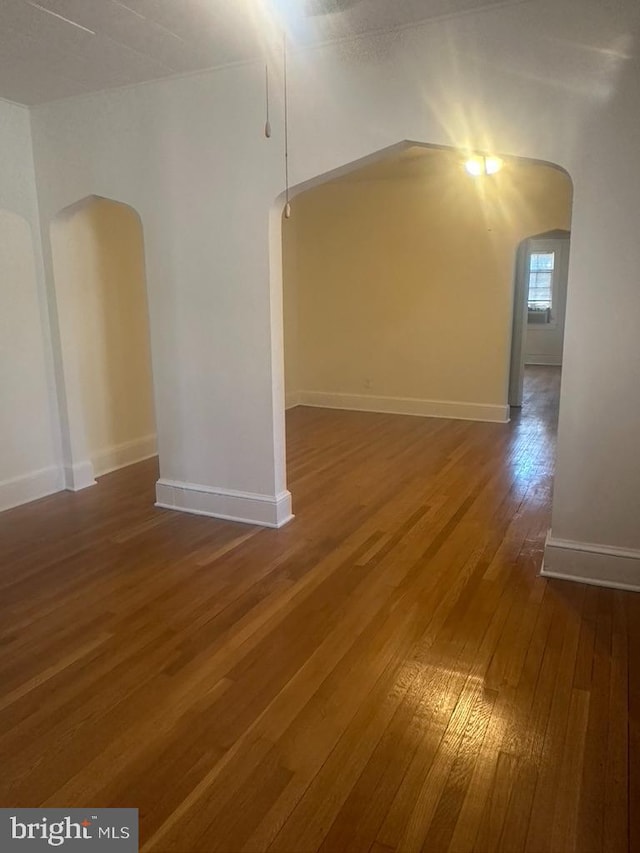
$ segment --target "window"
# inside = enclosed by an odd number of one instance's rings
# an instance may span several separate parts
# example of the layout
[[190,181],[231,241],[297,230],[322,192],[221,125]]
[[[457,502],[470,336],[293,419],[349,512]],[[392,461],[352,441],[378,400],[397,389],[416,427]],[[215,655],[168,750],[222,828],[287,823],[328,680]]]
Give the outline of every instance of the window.
[[553,282],[555,267],[555,251],[550,251],[531,252],[529,261],[528,300],[529,323],[549,323],[551,319],[551,311],[553,307]]

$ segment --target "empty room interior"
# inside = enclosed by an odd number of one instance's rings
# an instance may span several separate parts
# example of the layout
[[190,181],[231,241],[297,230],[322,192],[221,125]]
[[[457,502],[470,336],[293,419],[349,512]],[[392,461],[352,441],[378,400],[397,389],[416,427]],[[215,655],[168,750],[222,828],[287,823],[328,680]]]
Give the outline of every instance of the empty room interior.
[[640,6],[628,0],[171,0],[3,0],[0,20],[0,850],[101,847],[164,853],[335,853],[640,851],[640,287],[640,171]]

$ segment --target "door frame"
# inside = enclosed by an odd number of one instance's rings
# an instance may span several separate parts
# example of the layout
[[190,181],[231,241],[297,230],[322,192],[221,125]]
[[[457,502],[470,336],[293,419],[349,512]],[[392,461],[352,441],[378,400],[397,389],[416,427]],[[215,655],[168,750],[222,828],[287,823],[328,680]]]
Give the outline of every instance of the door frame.
[[[536,243],[562,242],[566,244],[560,254],[563,271],[562,275],[567,275],[571,232],[562,230],[557,230],[527,237],[521,242],[517,249],[514,282],[514,294],[512,326],[512,339],[510,357],[508,400],[510,406],[521,408],[523,397],[526,339],[528,320],[528,278],[529,258]],[[564,309],[562,309],[562,316],[555,319],[564,323]]]

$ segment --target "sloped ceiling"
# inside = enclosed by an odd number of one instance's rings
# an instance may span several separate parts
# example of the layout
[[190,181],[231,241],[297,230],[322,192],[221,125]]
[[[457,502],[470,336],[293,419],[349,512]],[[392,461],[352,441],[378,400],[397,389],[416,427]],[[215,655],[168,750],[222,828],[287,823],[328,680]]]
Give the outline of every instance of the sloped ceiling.
[[288,26],[299,40],[310,42],[375,31],[392,29],[430,18],[455,15],[484,8],[514,4],[522,0],[359,0],[343,11],[312,17],[305,15],[305,4],[327,3],[333,8],[337,0],[0,0],[0,98],[31,105],[89,92],[109,89],[246,60],[260,55],[262,38],[270,20]]

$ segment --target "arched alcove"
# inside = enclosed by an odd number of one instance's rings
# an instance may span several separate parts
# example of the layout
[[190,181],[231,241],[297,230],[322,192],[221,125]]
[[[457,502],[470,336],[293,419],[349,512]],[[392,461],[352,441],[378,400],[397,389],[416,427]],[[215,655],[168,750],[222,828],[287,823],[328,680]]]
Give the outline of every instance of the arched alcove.
[[13,212],[0,209],[0,395],[2,402],[0,409],[0,510],[57,490],[60,486],[49,404],[49,391],[42,320],[38,298],[35,259],[31,229],[27,221]]
[[94,477],[157,454],[146,286],[143,231],[139,214],[128,205],[96,196],[90,196],[60,211],[52,221],[50,233],[65,390],[70,446],[72,450],[72,472],[80,475],[75,488],[90,485]]
[[497,174],[474,178],[463,169],[467,154],[452,148],[404,142],[292,188],[291,219],[282,219],[282,195],[272,215],[272,272],[274,290],[282,286],[284,391],[285,406],[302,405],[503,422],[509,419],[508,393],[514,299],[513,266],[518,244],[530,233],[571,228],[572,184],[567,172],[553,164],[501,155],[505,167]]

